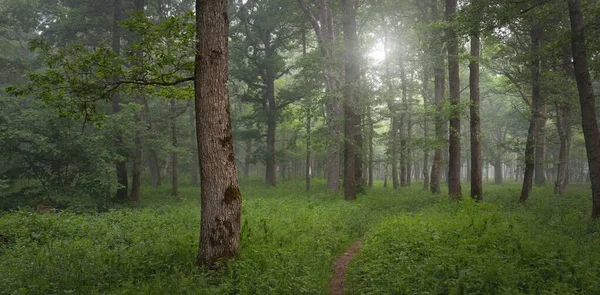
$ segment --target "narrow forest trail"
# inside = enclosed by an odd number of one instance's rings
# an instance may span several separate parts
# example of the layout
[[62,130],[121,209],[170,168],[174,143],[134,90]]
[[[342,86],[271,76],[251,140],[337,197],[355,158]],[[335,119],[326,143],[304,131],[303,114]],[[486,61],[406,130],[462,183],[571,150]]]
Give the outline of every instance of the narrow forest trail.
[[352,243],[352,245],[341,255],[335,260],[333,266],[334,274],[330,282],[330,295],[340,295],[344,294],[344,283],[347,271],[349,264],[352,259],[358,252],[362,244],[362,240],[359,239]]

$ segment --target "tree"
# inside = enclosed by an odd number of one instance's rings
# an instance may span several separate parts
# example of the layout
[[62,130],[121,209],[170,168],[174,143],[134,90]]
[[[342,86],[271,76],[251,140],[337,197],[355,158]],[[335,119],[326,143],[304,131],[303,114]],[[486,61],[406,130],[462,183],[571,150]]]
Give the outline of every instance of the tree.
[[531,44],[531,49],[532,57],[530,63],[530,68],[532,85],[531,104],[531,115],[530,124],[528,130],[527,140],[525,150],[525,164],[524,179],[521,194],[519,201],[523,203],[527,201],[531,192],[536,163],[536,159],[535,155],[537,138],[538,138],[540,119],[543,115],[543,101],[541,93],[541,64],[540,55],[541,35],[543,31],[543,24],[541,24],[536,16],[531,16],[531,26],[529,33]]
[[[480,41],[479,24],[477,23],[474,27],[471,33],[471,59],[469,67],[470,69],[470,133],[471,147],[471,165],[470,169],[471,173],[471,197],[479,202],[483,199],[482,176],[482,159],[480,106],[480,91],[479,86],[480,78],[479,72],[480,68],[479,64],[480,54]],[[472,1],[471,6],[477,9],[477,7]],[[475,22],[479,22],[479,18],[475,18]]]
[[356,166],[357,143],[355,140],[355,132],[362,132],[356,128],[359,124],[356,103],[356,96],[358,88],[359,72],[358,61],[359,57],[358,50],[358,42],[356,18],[357,16],[357,4],[355,0],[342,0],[343,14],[343,29],[344,51],[344,67],[345,71],[344,100],[344,195],[345,199],[350,201],[356,199],[356,186],[360,183],[357,183]]
[[[451,112],[450,119],[449,154],[448,187],[450,197],[456,199],[461,199],[462,195],[460,180],[460,170],[461,166],[460,155],[461,151],[460,134],[461,127],[460,124],[460,111],[459,107],[460,99],[460,83],[459,70],[458,41],[456,31],[451,27],[447,29],[447,38],[448,64]],[[445,14],[446,20],[452,27],[454,22],[457,6],[457,0],[446,0],[446,9]]]
[[237,256],[240,244],[241,196],[238,184],[231,125],[231,111],[227,89],[228,73],[228,43],[229,21],[228,0],[196,0],[197,37],[198,41],[196,46],[194,87],[195,93],[196,122],[201,186],[201,210],[200,243],[197,262],[200,266],[213,267],[220,261],[225,262]]
[[584,19],[580,0],[568,0],[569,13],[571,26],[571,38],[575,76],[579,93],[581,111],[582,115],[582,124],[588,161],[590,178],[592,190],[592,218],[596,219],[600,219],[600,133],[598,127],[594,92],[588,66]]
[[240,21],[234,28],[234,47],[236,51],[235,63],[232,72],[232,76],[246,83],[250,89],[244,96],[244,100],[255,104],[265,118],[267,128],[266,141],[266,155],[265,159],[266,167],[265,176],[267,184],[276,186],[276,134],[277,126],[282,110],[290,104],[301,98],[301,94],[284,96],[276,88],[276,82],[285,75],[289,74],[292,67],[286,54],[295,49],[295,41],[301,32],[293,21],[294,13],[290,0],[270,1],[251,1],[241,4],[237,17]]
[[297,0],[309,21],[317,37],[319,44],[319,48],[325,63],[324,77],[325,83],[326,107],[327,125],[329,129],[329,135],[331,142],[329,143],[326,168],[327,177],[327,187],[329,191],[338,192],[340,185],[340,146],[339,139],[342,132],[340,121],[342,114],[342,105],[336,94],[340,87],[337,77],[340,74],[334,57],[336,40],[334,26],[334,20],[332,4],[332,0],[317,0],[315,5],[309,5],[306,0]]

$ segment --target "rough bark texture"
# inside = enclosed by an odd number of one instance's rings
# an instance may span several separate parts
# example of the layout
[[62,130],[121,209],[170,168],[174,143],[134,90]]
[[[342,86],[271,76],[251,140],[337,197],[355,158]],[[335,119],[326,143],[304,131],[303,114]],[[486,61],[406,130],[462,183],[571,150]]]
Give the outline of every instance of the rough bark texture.
[[[461,199],[462,195],[460,179],[461,171],[461,147],[460,136],[461,130],[459,105],[460,103],[460,85],[459,68],[458,45],[458,40],[454,29],[451,26],[447,31],[447,35],[448,39],[447,44],[448,57],[449,85],[451,110],[449,124],[450,124],[449,141],[448,187],[450,197],[456,199]],[[454,22],[457,6],[457,0],[446,0],[446,10],[445,12],[446,22],[450,23]]]
[[359,77],[358,58],[358,42],[356,18],[357,11],[355,0],[342,0],[343,18],[344,66],[345,71],[344,100],[344,185],[344,199],[350,201],[356,199],[356,187],[357,183],[356,174],[356,160],[357,144],[355,140],[357,121],[356,101],[357,85]]
[[228,37],[229,25],[228,0],[196,0],[197,36],[199,41],[196,48],[195,71],[195,99],[198,152],[200,160],[201,198],[201,218],[199,252],[197,258],[198,265],[205,267],[215,267],[218,261],[225,262],[238,255],[240,241],[241,195],[238,184],[234,152],[229,97],[227,88],[228,74]]
[[[113,0],[113,14],[112,37],[112,49],[116,55],[120,55],[121,49],[121,33],[119,23],[122,19],[122,5],[121,0]],[[125,161],[120,161],[116,163],[116,169],[118,185],[116,193],[116,200],[122,202],[126,200],[128,195],[128,184],[127,167]],[[112,113],[116,114],[120,112],[120,93],[116,90],[112,97]],[[120,152],[124,145],[122,133],[117,129],[114,133],[114,141],[115,145]]]
[[589,170],[589,178],[591,182],[592,194],[592,218],[596,219],[600,218],[600,133],[598,127],[596,111],[595,98],[590,75],[587,57],[583,13],[580,0],[568,0],[569,11],[572,35],[571,41],[574,61],[575,75],[577,81],[582,117],[582,125],[584,134]]
[[482,174],[482,160],[480,107],[479,71],[480,44],[479,35],[474,33],[471,37],[471,55],[472,59],[470,63],[470,135],[471,147],[470,170],[471,192],[471,197],[478,201],[483,201]]
[[539,52],[542,31],[539,25],[534,23],[530,32],[532,59],[530,68],[532,80],[532,101],[530,125],[529,124],[525,154],[525,167],[523,184],[520,198],[520,202],[526,202],[528,199],[531,192],[536,162],[535,153],[536,140],[538,132],[541,113],[541,106],[540,102],[541,98],[541,74]]

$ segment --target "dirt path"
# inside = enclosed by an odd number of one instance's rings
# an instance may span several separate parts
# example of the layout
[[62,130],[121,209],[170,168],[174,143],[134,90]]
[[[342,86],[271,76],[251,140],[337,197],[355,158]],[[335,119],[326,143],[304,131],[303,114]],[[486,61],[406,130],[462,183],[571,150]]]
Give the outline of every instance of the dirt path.
[[334,271],[334,275],[330,282],[330,295],[344,295],[344,282],[349,263],[351,260],[357,253],[361,246],[362,242],[361,240],[357,240],[339,257],[335,261],[333,265]]

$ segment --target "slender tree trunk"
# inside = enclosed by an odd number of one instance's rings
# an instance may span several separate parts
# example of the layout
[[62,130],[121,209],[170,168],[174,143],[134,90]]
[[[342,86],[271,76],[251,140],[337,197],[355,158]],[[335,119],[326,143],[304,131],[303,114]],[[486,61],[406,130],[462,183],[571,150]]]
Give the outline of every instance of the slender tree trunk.
[[[447,31],[448,41],[447,45],[448,55],[449,85],[450,91],[451,117],[450,115],[449,158],[448,183],[449,196],[455,199],[460,200],[462,196],[460,177],[461,163],[460,159],[461,153],[460,132],[461,128],[460,123],[460,112],[459,108],[460,100],[460,83],[459,70],[458,47],[458,41],[455,30],[450,27]],[[457,0],[446,0],[446,22],[450,23],[454,22],[457,6]]]
[[[196,152],[191,154],[192,160],[190,172],[191,176],[191,182],[192,186],[196,186],[199,184],[198,171],[198,156]],[[187,103],[189,119],[189,124],[194,127],[191,129],[196,133],[195,113],[193,105],[193,101],[188,101]],[[191,147],[193,151],[197,150],[196,140],[192,140]]]
[[226,262],[238,255],[240,242],[241,196],[238,184],[231,126],[231,114],[227,87],[228,75],[228,39],[229,23],[228,0],[196,0],[196,13],[198,42],[196,48],[195,71],[195,94],[198,149],[200,161],[201,189],[201,218],[199,252],[196,260],[200,266],[214,267],[218,261]]
[[297,0],[300,6],[309,20],[316,34],[319,41],[319,46],[326,63],[325,72],[326,112],[327,118],[326,123],[328,127],[330,140],[326,164],[326,169],[327,189],[332,192],[338,192],[340,187],[340,138],[342,134],[341,122],[342,112],[341,102],[336,97],[335,92],[340,87],[336,83],[336,76],[337,68],[334,61],[335,38],[334,23],[331,0],[318,0],[316,4],[318,12],[314,12],[312,6],[307,4],[305,0]]
[[344,143],[344,199],[350,201],[356,199],[356,161],[357,143],[354,142],[357,123],[356,100],[357,85],[359,77],[359,71],[357,63],[358,59],[358,43],[356,19],[356,5],[355,0],[342,0],[343,18],[344,62],[345,67],[344,106],[344,134],[345,138]]
[[[429,85],[430,73],[427,66],[423,68],[422,90],[422,94],[424,102],[424,107],[426,110],[429,106],[430,96]],[[429,190],[429,172],[427,168],[429,165],[429,148],[427,145],[423,150],[423,165],[422,174],[424,182],[423,183],[423,190]],[[423,137],[428,140],[429,132],[429,121],[427,116],[423,116]]]
[[[272,66],[267,66],[266,68],[264,80],[266,87],[265,93],[266,97],[266,104],[265,106],[267,114],[267,138],[266,173],[266,181],[267,185],[276,186],[276,151],[275,147],[277,118],[278,111],[275,99],[275,74]],[[265,52],[267,56],[273,56],[274,53],[270,47],[271,39],[270,34],[267,34],[265,42],[266,46]]]
[[[441,193],[441,184],[442,158],[443,148],[445,145],[445,134],[443,108],[442,103],[445,90],[444,59],[444,47],[440,40],[442,38],[439,29],[436,34],[439,39],[434,41],[435,48],[434,65],[434,98],[436,107],[435,124],[436,149],[434,153],[434,157],[432,162],[430,182],[430,189],[432,193],[437,194]],[[439,21],[438,8],[438,0],[431,0],[432,21]]]
[[[144,121],[144,108],[136,113],[135,118],[136,125],[134,135],[134,144],[135,142],[134,156],[132,168],[132,181],[131,200],[135,202],[139,201],[140,197],[141,181],[142,152],[142,133],[139,125]],[[135,94],[135,102],[143,108],[146,104],[146,97],[141,93]],[[136,11],[144,13],[145,1],[143,0],[135,0],[134,2]],[[142,62],[143,52],[139,50],[136,54],[140,64]],[[136,40],[140,40],[139,35]],[[141,67],[141,64],[137,65]]]
[[400,67],[401,75],[400,73],[401,79],[402,107],[399,122],[400,148],[400,187],[407,187],[407,170],[407,144],[406,140],[407,134],[406,135],[407,126],[406,122],[407,112],[407,95],[408,83],[405,69],[403,63],[401,63]]
[[311,117],[310,106],[308,106],[307,109],[306,131],[307,133],[306,155],[306,159],[305,161],[306,165],[305,170],[305,176],[306,192],[310,191],[311,183],[310,167],[311,159]]
[[470,132],[471,150],[470,167],[471,195],[472,198],[478,201],[483,201],[482,174],[482,166],[481,133],[480,106],[479,73],[480,43],[479,34],[473,34],[471,37],[471,55],[472,59],[470,63]]
[[252,140],[250,139],[246,139],[245,142],[246,146],[245,151],[244,172],[244,178],[249,178],[250,168],[252,156]]
[[569,11],[571,26],[571,36],[572,50],[574,61],[575,75],[577,82],[581,108],[582,118],[582,125],[585,141],[592,192],[592,218],[596,219],[600,218],[600,132],[598,128],[595,99],[588,63],[587,56],[583,14],[580,0],[568,0]]
[[537,186],[546,184],[546,174],[545,176],[547,166],[546,161],[547,152],[546,135],[546,114],[547,112],[544,97],[540,94],[540,114],[537,125],[538,131],[536,134],[535,157],[536,164],[535,167],[534,179]]
[[[556,112],[556,123],[560,141],[559,160],[557,170],[557,178],[555,184],[555,194],[561,195],[565,192],[568,181],[569,160],[569,156],[571,140],[571,102],[555,102]],[[571,62],[572,57],[568,49],[564,49],[565,53],[563,56],[563,66],[566,75],[569,79],[576,80],[575,71]]]
[[368,145],[369,151],[368,162],[369,160],[368,167],[368,187],[371,188],[373,187],[374,177],[374,150],[373,146],[374,128],[374,124],[373,120],[371,116],[371,112],[369,109],[368,114],[368,119],[369,123],[368,128],[369,128],[368,132]]
[[177,112],[177,108],[176,100],[172,99],[170,103],[171,104],[172,120],[171,125],[172,141],[172,145],[174,149],[171,155],[172,164],[171,175],[171,181],[172,189],[171,196],[178,196],[178,190],[179,186],[178,181],[178,165],[177,152],[176,150],[178,146],[177,129],[176,120]]
[[[113,16],[112,39],[112,49],[118,57],[121,51],[121,35],[119,23],[122,19],[122,4],[121,0],[113,0]],[[116,169],[118,186],[116,193],[116,201],[122,202],[127,199],[128,189],[128,184],[127,167],[125,161],[118,161],[116,164]],[[118,150],[118,154],[123,154],[124,144],[123,137],[121,131],[117,128],[114,132],[114,143]],[[112,113],[116,114],[120,112],[120,92],[115,91],[112,98]]]
[[541,106],[540,102],[541,98],[541,75],[539,51],[542,30],[536,22],[531,30],[530,34],[532,45],[532,60],[530,68],[532,79],[532,105],[531,109],[532,117],[530,121],[527,138],[525,154],[525,165],[524,178],[520,200],[522,203],[527,201],[531,192],[536,162],[535,155],[536,138],[538,133],[541,111]]

